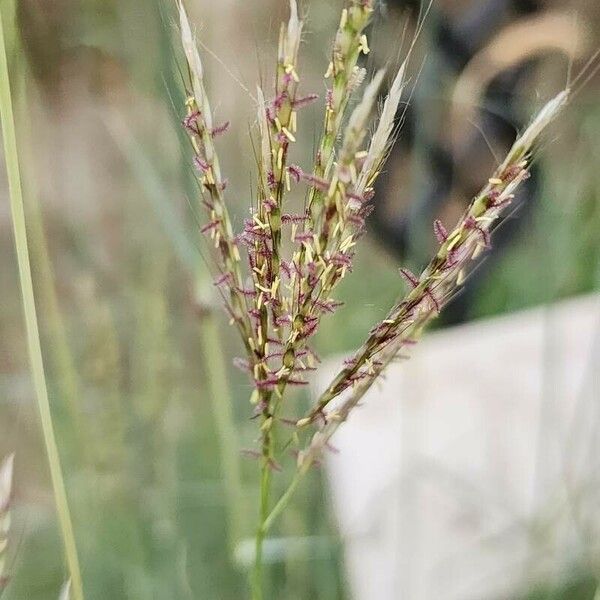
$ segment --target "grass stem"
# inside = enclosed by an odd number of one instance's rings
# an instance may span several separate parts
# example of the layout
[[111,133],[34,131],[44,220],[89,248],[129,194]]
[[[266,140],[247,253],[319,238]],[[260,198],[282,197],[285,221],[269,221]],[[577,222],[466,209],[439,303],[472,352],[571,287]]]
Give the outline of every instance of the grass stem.
[[263,600],[263,547],[264,541],[267,531],[265,528],[265,522],[269,514],[269,505],[272,477],[272,470],[267,457],[263,459],[261,470],[260,501],[260,521],[257,529],[255,541],[255,561],[254,570],[252,576],[252,600]]
[[2,126],[13,225],[27,336],[30,363],[48,459],[59,521],[72,585],[73,600],[84,600],[83,588],[73,528],[68,503],[60,459],[54,431],[46,383],[37,319],[26,230],[23,198],[11,93],[3,21],[0,13],[0,115]]
[[288,487],[272,509],[266,516],[262,524],[263,534],[264,536],[269,531],[273,524],[289,504],[298,486],[307,472],[308,468],[302,468],[297,470],[293,478]]
[[243,490],[236,431],[232,413],[232,404],[228,388],[226,368],[224,362],[219,332],[218,324],[214,314],[210,311],[202,316],[200,322],[200,335],[207,378],[208,389],[220,450],[226,504],[229,523],[229,548],[232,557],[237,542],[241,536],[243,507],[242,503]]

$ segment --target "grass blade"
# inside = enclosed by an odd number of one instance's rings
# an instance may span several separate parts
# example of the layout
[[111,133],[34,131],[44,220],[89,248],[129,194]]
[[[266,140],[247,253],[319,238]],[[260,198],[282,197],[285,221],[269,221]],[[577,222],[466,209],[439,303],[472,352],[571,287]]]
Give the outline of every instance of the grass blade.
[[83,600],[83,590],[77,551],[61,465],[53,425],[46,383],[37,319],[26,230],[23,199],[10,85],[3,22],[0,14],[0,110],[13,225],[26,328],[30,364],[48,459],[59,521],[72,582],[73,600]]

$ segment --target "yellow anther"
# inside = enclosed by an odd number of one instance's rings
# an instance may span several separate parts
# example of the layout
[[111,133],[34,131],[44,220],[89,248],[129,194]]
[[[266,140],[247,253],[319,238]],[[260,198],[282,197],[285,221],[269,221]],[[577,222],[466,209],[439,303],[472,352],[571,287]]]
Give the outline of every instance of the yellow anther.
[[271,295],[274,296],[276,295],[278,287],[279,287],[280,281],[279,277],[276,277],[273,282],[272,286],[271,287]]
[[342,11],[339,28],[344,29],[347,23],[348,17],[348,11],[345,7]]
[[287,127],[283,127],[281,130],[286,137],[292,142],[296,142],[296,139],[293,134],[289,131]]
[[334,195],[338,185],[338,180],[336,176],[334,176],[330,184],[330,186],[328,190],[328,197],[333,198]]
[[446,250],[450,251],[460,242],[461,238],[461,231],[459,230],[454,230],[450,235],[447,241],[448,245]]
[[314,243],[315,251],[317,255],[320,255],[321,251],[321,243],[319,237],[315,235],[314,238]]
[[326,280],[329,274],[333,268],[333,264],[330,263],[326,268],[324,272],[321,274],[320,279],[322,283],[322,285],[325,285]]
[[297,113],[296,111],[292,111],[290,121],[290,127],[291,131],[295,133],[297,130]]
[[363,34],[360,39],[359,49],[366,55],[369,54],[370,50],[368,43],[368,41],[367,36]]
[[313,262],[313,257],[312,248],[310,244],[311,243],[306,242],[304,243],[305,249],[306,262],[309,263]]
[[351,248],[355,245],[352,234],[351,234],[344,240],[340,246],[340,251],[345,252]]
[[269,226],[268,225],[267,223],[263,223],[256,214],[254,215],[253,216],[253,220],[258,228],[263,230],[267,230]]

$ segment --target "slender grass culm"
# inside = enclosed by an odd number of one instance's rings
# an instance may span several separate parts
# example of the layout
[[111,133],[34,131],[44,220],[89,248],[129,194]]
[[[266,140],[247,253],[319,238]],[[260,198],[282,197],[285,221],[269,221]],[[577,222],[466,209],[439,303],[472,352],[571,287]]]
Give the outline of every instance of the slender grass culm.
[[53,425],[47,388],[40,342],[27,238],[20,170],[10,85],[8,64],[2,16],[0,11],[0,112],[14,234],[22,296],[30,364],[48,460],[59,522],[62,535],[72,588],[71,588],[73,600],[84,600],[83,588],[76,545],[61,465]]
[[[318,100],[317,94],[302,93],[298,55],[303,26],[295,0],[290,0],[290,20],[281,26],[272,90],[257,89],[256,172],[257,198],[241,232],[234,232],[225,197],[227,181],[221,171],[215,139],[226,132],[228,124],[214,125],[204,80],[203,66],[183,4],[178,0],[182,43],[190,76],[183,125],[188,132],[207,221],[201,231],[214,243],[218,273],[214,283],[221,295],[232,326],[237,329],[246,355],[234,363],[248,374],[254,388],[249,400],[260,440],[256,455],[260,464],[259,522],[256,531],[255,566],[250,578],[253,600],[263,599],[263,545],[266,535],[289,502],[305,474],[318,462],[330,439],[392,360],[406,353],[461,286],[478,258],[490,247],[492,230],[511,209],[517,188],[528,177],[532,150],[540,135],[568,103],[571,92],[566,88],[540,110],[451,230],[436,220],[431,234],[438,239],[439,249],[419,276],[401,268],[400,274],[408,287],[381,322],[374,326],[361,348],[349,358],[309,411],[298,419],[286,401],[289,388],[307,385],[306,375],[317,369],[319,360],[309,344],[322,318],[342,305],[333,294],[340,281],[351,272],[354,255],[372,205],[374,186],[398,129],[397,116],[406,86],[406,67],[410,51],[395,76],[378,118],[373,124],[373,114],[385,74],[382,70],[365,83],[366,71],[358,65],[360,56],[370,51],[365,31],[373,13],[375,0],[347,0],[341,16],[325,76],[327,87],[322,134],[309,169],[288,163],[288,153],[296,139],[302,108]],[[278,499],[272,500],[273,473],[283,470],[291,448],[296,456],[289,485]],[[287,196],[294,186],[304,186],[305,202],[294,211]]]

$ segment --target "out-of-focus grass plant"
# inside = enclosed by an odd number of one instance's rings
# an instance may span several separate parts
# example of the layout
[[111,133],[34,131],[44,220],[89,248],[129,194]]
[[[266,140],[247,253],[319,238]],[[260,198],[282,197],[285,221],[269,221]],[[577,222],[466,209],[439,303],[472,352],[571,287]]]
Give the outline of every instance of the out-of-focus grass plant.
[[25,220],[25,215],[16,135],[3,22],[0,12],[0,115],[1,119],[14,234],[19,270],[31,371],[38,405],[57,509],[70,574],[73,585],[73,595],[76,600],[83,600],[83,587],[75,538],[51,412],[41,347],[37,313],[35,303]]

